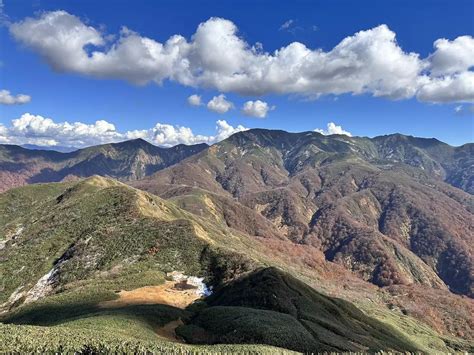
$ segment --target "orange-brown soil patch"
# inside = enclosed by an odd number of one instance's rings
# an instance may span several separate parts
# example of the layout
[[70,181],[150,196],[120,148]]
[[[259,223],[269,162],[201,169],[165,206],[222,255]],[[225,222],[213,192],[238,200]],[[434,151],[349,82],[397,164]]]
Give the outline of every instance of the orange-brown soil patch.
[[110,308],[121,307],[131,305],[156,304],[162,304],[184,309],[189,305],[200,298],[201,296],[196,293],[196,289],[183,289],[175,286],[179,283],[178,282],[172,281],[166,281],[164,284],[156,286],[147,286],[128,291],[121,290],[118,294],[120,298],[113,300],[100,303],[99,306],[105,308]]

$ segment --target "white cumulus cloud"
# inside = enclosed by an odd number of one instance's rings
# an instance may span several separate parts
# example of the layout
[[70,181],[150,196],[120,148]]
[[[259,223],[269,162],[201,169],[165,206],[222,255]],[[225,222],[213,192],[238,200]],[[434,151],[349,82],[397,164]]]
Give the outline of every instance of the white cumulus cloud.
[[201,96],[196,94],[190,95],[187,99],[188,104],[192,106],[198,106],[202,105],[201,100]]
[[474,66],[474,38],[471,36],[461,36],[450,42],[448,39],[439,39],[434,42],[435,51],[430,58],[430,69],[433,74],[438,75],[454,74],[455,73],[466,71]]
[[219,120],[217,121],[216,122],[216,135],[212,137],[211,141],[213,142],[217,142],[223,140],[232,135],[236,133],[248,130],[249,129],[241,125],[234,127],[229,124],[224,120]]
[[79,148],[94,145],[127,140],[131,139],[142,138],[154,144],[162,146],[172,146],[178,144],[192,144],[203,143],[212,144],[224,139],[233,134],[248,129],[241,125],[235,127],[223,120],[217,120],[215,135],[202,135],[196,134],[188,127],[159,123],[150,129],[119,132],[113,124],[103,120],[99,120],[92,124],[87,124],[79,122],[55,122],[51,118],[25,113],[20,118],[12,120],[10,126],[0,125],[0,143],[17,144],[32,144],[46,146],[69,146]]
[[120,134],[116,130],[114,125],[106,121],[102,120],[97,121],[93,124],[86,124],[79,122],[70,123],[66,122],[55,123],[52,119],[37,115],[26,113],[19,118],[11,121],[11,126],[6,128],[6,132],[3,133],[3,140],[13,143],[23,144],[28,143],[42,145],[62,145],[79,147],[115,141],[121,138]]
[[417,94],[418,100],[423,101],[437,103],[462,102],[474,102],[474,72],[467,71],[452,75],[438,78],[434,78],[421,87]]
[[[41,55],[50,66],[57,71],[70,72],[101,78],[122,79],[139,85],[151,82],[160,83],[164,80],[171,80],[187,86],[208,88],[224,92],[231,92],[248,95],[281,94],[295,94],[315,98],[329,94],[365,94],[392,99],[402,99],[416,97],[420,100],[434,102],[459,102],[470,101],[473,94],[472,86],[461,82],[470,77],[473,60],[473,37],[463,36],[451,40],[441,39],[434,42],[434,52],[426,58],[420,58],[418,53],[404,51],[398,44],[395,33],[385,25],[363,30],[343,39],[333,49],[310,48],[299,42],[293,42],[272,52],[264,51],[261,43],[250,45],[239,35],[237,26],[231,21],[220,18],[212,18],[198,25],[195,33],[188,39],[178,34],[170,37],[163,43],[141,35],[124,27],[114,40],[100,30],[83,22],[80,18],[64,11],[45,12],[34,18],[28,18],[10,25],[10,31],[15,39]],[[455,93],[447,92],[455,87]]]
[[248,116],[260,118],[265,118],[270,110],[274,110],[276,106],[269,106],[266,102],[259,100],[255,100],[257,101],[248,101],[244,103],[242,110],[243,113]]
[[233,103],[227,100],[226,101],[226,96],[223,94],[219,94],[221,95],[215,96],[207,103],[207,108],[212,111],[217,113],[222,114],[227,112],[234,107]]
[[316,129],[313,131],[320,133],[324,135],[331,135],[335,134],[344,135],[351,137],[352,135],[351,133],[343,129],[342,126],[338,125],[333,122],[329,122],[326,129]]
[[23,94],[13,95],[7,90],[0,90],[0,104],[9,105],[21,104],[25,104],[31,101],[31,97],[28,95]]

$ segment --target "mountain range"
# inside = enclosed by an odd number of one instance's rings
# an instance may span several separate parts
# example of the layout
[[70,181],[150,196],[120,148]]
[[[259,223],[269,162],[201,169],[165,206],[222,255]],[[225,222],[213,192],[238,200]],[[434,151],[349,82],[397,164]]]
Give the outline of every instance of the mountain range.
[[[324,136],[316,132],[289,133],[282,131],[255,129],[237,133],[218,144],[159,148],[141,139],[86,148],[67,153],[29,149],[8,145],[0,146],[0,212],[0,269],[2,276],[0,300],[4,334],[37,334],[40,325],[52,328],[51,350],[87,346],[96,351],[105,344],[87,340],[90,326],[105,337],[132,322],[133,331],[119,333],[117,344],[127,341],[132,347],[127,351],[154,347],[157,327],[166,347],[171,338],[163,336],[162,329],[174,324],[172,345],[178,340],[206,349],[225,349],[212,344],[231,344],[231,351],[245,351],[245,344],[267,344],[255,351],[273,353],[272,346],[295,351],[375,351],[379,350],[435,352],[474,351],[474,307],[473,222],[474,204],[474,144],[453,147],[438,140],[412,137],[398,134],[370,138],[339,135]],[[110,310],[101,305],[126,293],[169,284],[168,273],[178,272],[203,278],[213,294],[183,308],[139,302]],[[78,344],[56,339],[73,328],[77,333]],[[25,341],[16,349],[0,349],[7,351],[33,351],[37,343]],[[121,351],[120,344],[107,350]]]
[[178,198],[183,195],[181,186],[176,193],[176,186],[186,185],[237,200],[239,204],[248,207],[271,222],[274,233],[300,244],[313,246],[323,251],[327,260],[341,263],[364,278],[380,286],[418,282],[434,287],[448,287],[454,292],[473,296],[471,228],[472,229],[473,196],[462,192],[442,181],[450,182],[471,191],[473,175],[465,174],[460,179],[455,166],[464,172],[471,167],[473,144],[455,149],[438,141],[413,138],[399,135],[369,139],[342,136],[326,137],[316,133],[291,134],[279,131],[252,130],[238,134],[178,164],[132,184],[137,187],[156,194]]
[[20,186],[31,183],[54,182],[96,175],[112,177],[121,181],[128,181],[142,178],[168,166],[172,165],[191,155],[195,154],[208,147],[205,143],[192,146],[180,145],[169,148],[157,147],[141,139],[137,139],[120,143],[100,145],[65,153],[52,150],[36,149],[28,149],[14,145],[0,145],[0,192],[12,187]]
[[66,153],[72,152],[78,150],[77,148],[68,146],[57,146],[59,145],[51,146],[44,146],[32,144],[22,144],[21,147],[32,150],[50,150],[59,152]]

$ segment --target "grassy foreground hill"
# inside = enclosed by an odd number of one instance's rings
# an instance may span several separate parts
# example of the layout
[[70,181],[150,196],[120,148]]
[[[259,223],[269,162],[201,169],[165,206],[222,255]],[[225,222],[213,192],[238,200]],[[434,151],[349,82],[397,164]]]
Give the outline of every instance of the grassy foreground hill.
[[373,352],[386,349],[404,352],[416,352],[422,350],[403,334],[392,327],[368,316],[348,302],[324,296],[293,277],[275,268],[268,268],[258,270],[227,285],[209,297],[206,302],[208,306],[193,316],[188,324],[177,329],[178,333],[191,342],[214,343],[237,343],[241,342],[252,343],[268,343],[303,352],[359,352],[364,351]]
[[[1,303],[0,352],[96,352],[100,351],[153,352],[244,352],[275,353],[287,351],[281,348],[303,351],[301,344],[307,341],[317,350],[365,350],[369,349],[439,351],[472,350],[472,344],[454,336],[437,331],[407,315],[386,308],[383,298],[390,298],[388,294],[353,276],[335,264],[328,264],[316,249],[300,248],[281,235],[262,232],[259,238],[235,224],[228,223],[232,217],[221,218],[219,209],[226,200],[216,196],[210,203],[205,193],[192,200],[215,206],[214,214],[191,212],[180,207],[191,202],[172,198],[167,200],[133,188],[111,179],[95,176],[81,181],[32,185],[10,190],[0,195],[0,245]],[[198,302],[185,307],[167,301],[163,294],[171,293],[176,299],[190,292],[178,289],[166,274],[174,271],[203,278],[215,293],[207,301],[208,307]],[[322,294],[323,290],[341,291],[339,296],[356,301],[357,306]],[[204,340],[188,329],[194,324],[205,331]],[[174,328],[189,342],[201,345],[182,344],[175,336]],[[258,270],[268,266],[277,266],[287,273],[272,269]],[[149,298],[158,290],[164,290],[160,298]],[[290,337],[284,333],[289,324],[293,324]],[[363,294],[371,295],[373,301],[365,303]],[[282,342],[289,338],[299,339],[297,343]],[[259,223],[272,230],[263,218]],[[275,292],[278,303],[270,303]],[[305,285],[302,281],[311,283],[317,290]],[[327,343],[328,334],[336,343]],[[244,208],[236,213],[251,213]],[[396,336],[387,338],[387,331]],[[136,297],[124,299],[127,294]],[[459,300],[460,307],[467,305]],[[316,339],[317,334],[326,340]],[[232,329],[232,337],[226,330]]]
[[219,251],[210,244],[216,244],[202,229],[201,223],[185,212],[159,198],[133,189],[116,181],[99,177],[94,177],[78,182],[29,186],[3,193],[0,199],[1,219],[0,223],[1,239],[0,257],[2,319],[6,324],[0,325],[1,352],[60,351],[171,351],[175,352],[200,351],[254,351],[272,353],[280,350],[262,346],[240,346],[194,347],[172,343],[156,334],[156,329],[190,313],[186,310],[164,304],[135,304],[117,308],[104,308],[99,304],[117,298],[116,290],[131,290],[150,285],[161,285],[166,282],[166,272],[179,270],[191,275],[202,275],[217,283],[224,274],[212,270],[213,265],[220,265],[222,269],[232,261],[232,252]]

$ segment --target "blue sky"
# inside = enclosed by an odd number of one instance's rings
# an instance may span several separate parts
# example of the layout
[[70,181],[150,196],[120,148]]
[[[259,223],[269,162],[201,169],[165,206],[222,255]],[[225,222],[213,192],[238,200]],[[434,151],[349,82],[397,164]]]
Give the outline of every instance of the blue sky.
[[[238,1],[83,1],[3,0],[3,25],[0,29],[0,90],[6,90],[13,101],[18,93],[30,96],[30,102],[0,105],[0,140],[9,143],[31,143],[81,146],[140,136],[158,144],[193,143],[201,140],[211,143],[239,129],[259,127],[295,131],[324,129],[330,121],[356,136],[373,136],[398,132],[423,137],[434,137],[454,145],[472,142],[474,137],[473,92],[472,64],[469,60],[472,48],[474,1]],[[89,26],[106,39],[103,45],[88,44],[85,48],[90,57],[95,50],[106,54],[119,41],[121,28],[125,26],[140,38],[148,38],[157,43],[165,43],[172,35],[180,34],[190,43],[200,24],[215,16],[231,21],[238,30],[235,35],[250,47],[261,42],[263,49],[254,49],[276,58],[274,51],[296,42],[303,44],[309,51],[329,53],[343,40],[361,31],[369,31],[384,23],[389,29],[367,34],[350,48],[355,53],[366,53],[366,46],[380,45],[378,41],[392,31],[396,36],[396,46],[401,49],[407,67],[428,68],[397,83],[405,65],[395,58],[376,72],[377,57],[373,68],[351,69],[346,79],[336,84],[331,72],[325,70],[346,54],[333,54],[326,63],[319,57],[294,73],[303,79],[291,83],[249,79],[244,89],[234,82],[228,84],[213,71],[212,79],[194,76],[190,79],[177,79],[173,68],[158,81],[156,71],[139,67],[131,74],[110,66],[128,62],[126,58],[113,59],[106,67],[87,62],[79,64],[79,54],[54,49],[42,40],[48,36],[57,36],[48,32],[36,41],[29,32],[32,23],[25,24],[25,18],[44,22],[47,15],[59,10],[63,11],[65,21],[79,21],[85,31]],[[206,72],[217,66],[227,68],[234,58],[225,56],[218,48],[203,69],[196,64],[196,70]],[[209,100],[223,93],[233,107],[224,113],[217,113],[205,107]],[[448,86],[444,93],[428,88],[443,79],[458,80],[463,73],[467,74],[456,91]],[[262,113],[256,109],[245,114],[241,111],[245,102],[257,100],[267,103],[268,110],[264,118],[253,117]],[[449,53],[441,52],[437,61],[428,59],[435,52],[434,41],[448,39]],[[192,94],[201,96],[202,106],[188,105],[187,99]],[[97,128],[94,123],[100,120],[113,124],[115,128]],[[390,76],[384,77],[384,68],[399,65]],[[286,65],[300,68],[297,58],[291,57]],[[215,129],[217,120],[226,121],[222,132]],[[134,84],[135,76],[146,77],[147,83]],[[65,122],[82,122],[84,126],[66,127]],[[250,64],[243,64],[238,69],[245,72]],[[418,60],[409,57],[410,51],[418,54]],[[209,54],[209,47],[204,47],[199,53]],[[14,127],[12,120],[25,118]],[[454,41],[461,36],[467,36],[463,42]],[[406,94],[403,90],[411,86],[413,90]],[[365,89],[358,90],[359,79]],[[177,125],[193,130],[178,130]],[[157,123],[164,125],[152,130]],[[77,59],[79,65],[70,64]],[[80,136],[75,142],[74,134]]]

